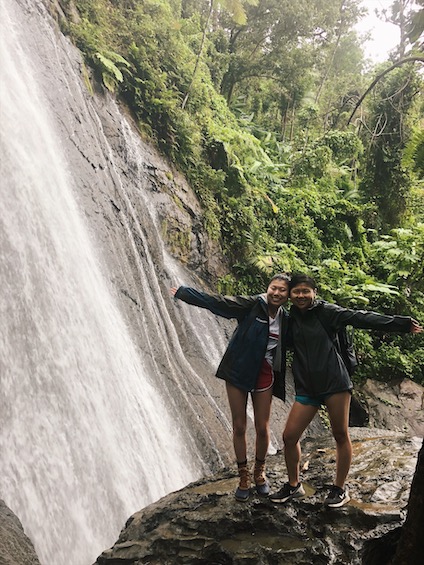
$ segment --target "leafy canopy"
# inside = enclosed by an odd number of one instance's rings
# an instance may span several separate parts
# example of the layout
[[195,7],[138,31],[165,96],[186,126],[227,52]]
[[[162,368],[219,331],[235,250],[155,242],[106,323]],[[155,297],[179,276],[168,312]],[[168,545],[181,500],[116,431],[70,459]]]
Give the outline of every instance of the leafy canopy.
[[[423,78],[413,63],[388,71],[361,104],[361,95],[381,68],[368,69],[354,25],[363,14],[359,0],[254,0],[69,0],[64,4],[70,15],[61,24],[81,50],[96,79],[128,104],[141,130],[186,175],[203,205],[205,229],[221,246],[228,264],[228,274],[215,284],[223,292],[260,293],[275,270],[308,271],[318,279],[321,297],[347,305],[411,315],[423,321],[424,290],[422,281],[424,197],[423,192],[423,114],[419,99]],[[405,375],[424,383],[424,346],[422,337],[360,334],[358,349],[363,362],[357,377],[377,376],[385,380]],[[399,26],[404,26],[404,42],[392,57],[418,51],[422,10],[403,11],[405,4],[394,2],[391,14]]]

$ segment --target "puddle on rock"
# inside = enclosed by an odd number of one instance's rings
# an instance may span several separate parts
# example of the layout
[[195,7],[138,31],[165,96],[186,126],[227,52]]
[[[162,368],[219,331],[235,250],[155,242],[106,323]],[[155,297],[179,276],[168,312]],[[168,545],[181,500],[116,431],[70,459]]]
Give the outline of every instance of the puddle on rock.
[[351,499],[348,505],[359,509],[368,514],[372,514],[376,515],[381,514],[391,514],[398,518],[401,511],[398,506],[391,505],[386,503],[366,502],[354,499]]
[[304,498],[311,497],[316,494],[317,491],[308,483],[306,482],[302,482],[305,492],[305,496],[301,499],[303,500]]
[[193,488],[192,491],[193,493],[202,494],[218,494],[222,495],[227,494],[234,491],[237,487],[238,482],[238,478],[230,478],[211,482]]

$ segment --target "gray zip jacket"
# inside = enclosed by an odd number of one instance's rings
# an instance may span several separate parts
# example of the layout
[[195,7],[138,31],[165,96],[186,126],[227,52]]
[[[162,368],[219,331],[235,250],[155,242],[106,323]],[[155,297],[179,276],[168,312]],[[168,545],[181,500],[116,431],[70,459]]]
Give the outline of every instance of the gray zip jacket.
[[[334,334],[341,328],[348,325],[362,329],[372,329],[387,332],[393,332],[406,333],[410,331],[412,318],[404,316],[394,316],[384,315],[371,311],[347,309],[334,304],[323,301],[315,301],[311,308],[303,313],[293,305],[290,310],[289,335],[294,352],[293,365],[292,365],[296,394],[301,395],[315,396],[351,390],[353,386],[350,377],[344,364],[325,328],[329,329]],[[319,319],[316,313],[318,307],[321,310]]]

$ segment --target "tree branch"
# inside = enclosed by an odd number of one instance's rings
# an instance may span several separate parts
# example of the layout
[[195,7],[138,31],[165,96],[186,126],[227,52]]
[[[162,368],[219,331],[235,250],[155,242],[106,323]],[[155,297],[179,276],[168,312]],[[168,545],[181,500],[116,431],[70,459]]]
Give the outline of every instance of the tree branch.
[[364,99],[379,81],[384,76],[396,68],[406,63],[411,62],[424,62],[424,56],[414,56],[412,57],[408,57],[397,62],[387,69],[386,69],[375,78],[367,89],[364,93],[359,99],[357,103],[348,120],[347,125],[349,125],[355,114],[357,110],[363,101]]

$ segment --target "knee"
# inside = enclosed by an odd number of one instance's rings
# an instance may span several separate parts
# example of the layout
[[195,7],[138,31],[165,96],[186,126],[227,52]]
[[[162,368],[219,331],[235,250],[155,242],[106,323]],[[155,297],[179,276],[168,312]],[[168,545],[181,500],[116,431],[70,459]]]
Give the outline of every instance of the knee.
[[269,433],[269,427],[268,423],[256,423],[255,428],[256,432],[256,436],[265,438],[268,437]]
[[296,445],[298,443],[299,439],[298,435],[294,433],[287,429],[285,429],[283,433],[283,442],[285,447],[292,447]]
[[246,432],[246,422],[242,420],[237,420],[233,422],[233,432],[235,436],[244,436]]
[[333,434],[335,440],[338,446],[343,446],[347,444],[350,444],[350,438],[349,434],[347,430],[341,430],[339,431],[334,431]]

